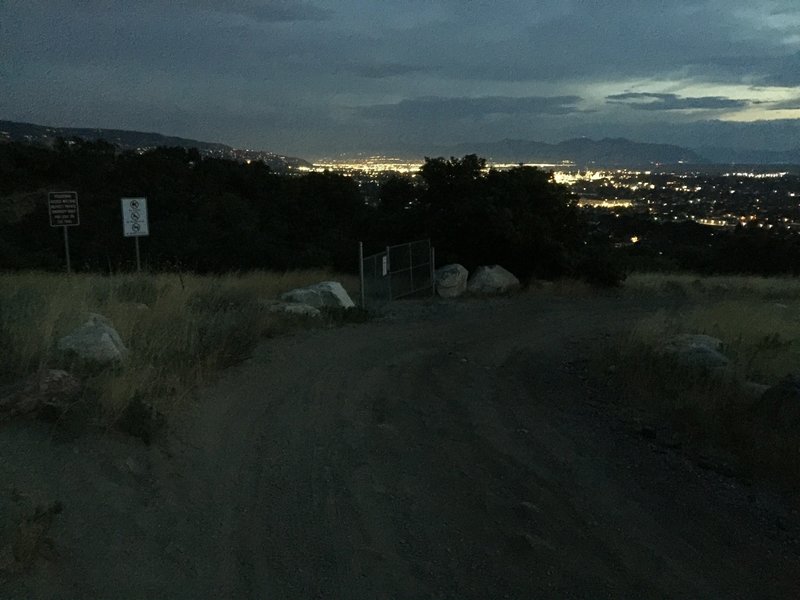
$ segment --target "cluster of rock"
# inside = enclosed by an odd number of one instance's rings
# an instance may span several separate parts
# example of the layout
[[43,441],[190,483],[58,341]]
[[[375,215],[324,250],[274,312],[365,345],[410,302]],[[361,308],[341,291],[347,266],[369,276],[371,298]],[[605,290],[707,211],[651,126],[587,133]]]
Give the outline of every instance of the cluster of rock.
[[[750,410],[751,425],[767,433],[788,434],[794,435],[800,431],[800,376],[790,375],[771,387],[752,381],[743,382],[743,390],[754,400]],[[689,371],[728,373],[732,361],[723,353],[725,346],[721,339],[702,334],[679,334],[663,342],[657,350],[657,354],[667,358]]]
[[331,281],[325,281],[282,293],[278,302],[272,302],[268,305],[270,311],[302,316],[317,317],[321,314],[320,309],[328,308],[348,309],[356,306],[344,288],[339,282]]
[[12,417],[29,414],[37,412],[45,416],[56,418],[61,415],[78,396],[81,389],[80,383],[74,376],[63,370],[44,370],[23,381],[0,389],[0,422]]
[[[752,381],[744,381],[741,388],[752,401],[747,412],[748,425],[756,435],[768,437],[777,435],[786,438],[795,438],[800,431],[800,375],[788,375],[774,385],[769,386]],[[725,347],[721,339],[702,334],[681,334],[667,340],[656,350],[659,355],[669,359],[689,372],[716,373],[723,375],[736,375],[730,372],[731,361],[723,352]]]
[[712,369],[726,367],[730,361],[722,352],[724,347],[722,340],[703,334],[679,334],[665,341],[658,350],[659,354],[669,357],[681,366],[689,368]]
[[[57,418],[80,396],[81,384],[77,377],[66,371],[58,369],[44,369],[24,380],[0,389],[0,422],[11,417],[36,413],[43,418]],[[101,315],[92,313],[86,322],[67,335],[59,339],[56,346],[64,361],[71,364],[80,363],[83,367],[100,368],[123,362],[128,356],[129,352],[118,333],[107,319]]]
[[459,264],[450,264],[435,270],[435,282],[437,294],[444,298],[456,298],[467,292],[478,295],[500,294],[508,292],[519,287],[520,283],[517,277],[499,265],[479,266],[470,277],[467,269]]

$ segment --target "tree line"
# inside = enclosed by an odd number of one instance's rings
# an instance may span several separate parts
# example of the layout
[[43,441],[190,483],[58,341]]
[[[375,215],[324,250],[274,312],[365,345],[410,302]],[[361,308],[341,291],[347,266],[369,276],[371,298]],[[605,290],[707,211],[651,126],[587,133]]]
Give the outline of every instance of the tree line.
[[196,149],[159,148],[142,153],[123,152],[103,141],[62,140],[52,149],[17,143],[0,144],[0,269],[63,269],[63,243],[59,231],[48,226],[47,191],[71,190],[79,193],[81,225],[70,230],[73,265],[78,270],[109,273],[132,268],[133,243],[122,235],[120,197],[147,196],[151,236],[141,239],[142,256],[151,270],[183,269],[203,273],[237,270],[327,267],[348,272],[357,270],[357,241],[364,241],[367,251],[414,239],[432,238],[441,263],[458,261],[471,269],[480,264],[501,264],[523,278],[577,275],[600,281],[620,275],[604,261],[609,244],[591,237],[568,189],[554,182],[550,173],[535,168],[521,167],[505,171],[486,170],[484,160],[472,154],[461,158],[427,158],[417,178],[394,176],[383,181],[375,198],[367,200],[354,179],[337,173],[277,174],[258,161],[250,164],[201,156]]
[[800,236],[795,233],[777,228],[773,229],[739,225],[729,230],[701,225],[691,221],[668,223],[657,223],[643,215],[622,215],[616,218],[609,216],[601,220],[600,227],[603,231],[612,232],[615,239],[624,239],[634,232],[640,240],[638,244],[628,244],[615,250],[613,257],[616,264],[627,271],[651,271],[692,272],[701,275],[721,274],[775,276],[780,275],[800,275]]

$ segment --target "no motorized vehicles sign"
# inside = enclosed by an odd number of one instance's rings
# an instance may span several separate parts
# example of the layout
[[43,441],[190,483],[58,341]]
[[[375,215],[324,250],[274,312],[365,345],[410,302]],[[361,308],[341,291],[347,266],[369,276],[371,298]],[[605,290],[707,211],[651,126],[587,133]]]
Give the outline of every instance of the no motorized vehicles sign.
[[124,237],[128,237],[149,236],[149,230],[146,198],[121,198]]

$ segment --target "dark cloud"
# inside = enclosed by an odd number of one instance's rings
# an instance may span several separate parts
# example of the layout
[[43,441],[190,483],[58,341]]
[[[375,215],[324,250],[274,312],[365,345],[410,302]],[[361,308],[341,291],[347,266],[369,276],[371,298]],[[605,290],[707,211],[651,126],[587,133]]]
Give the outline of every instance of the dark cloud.
[[770,103],[766,106],[767,110],[775,111],[776,110],[800,110],[800,96],[795,98],[778,102],[774,102]]
[[614,104],[622,104],[637,110],[662,111],[685,110],[714,110],[743,108],[749,105],[749,101],[716,96],[698,97],[682,97],[675,94],[638,92],[629,92],[606,96],[607,102]]
[[[742,35],[743,25],[735,10],[737,1],[721,7],[719,2],[706,1],[662,2],[648,1],[607,0],[602,2],[563,3],[572,8],[542,20],[519,16],[517,22],[507,21],[509,35],[490,36],[478,45],[473,42],[482,32],[479,24],[466,35],[458,35],[464,24],[450,21],[423,25],[418,36],[426,40],[411,51],[415,53],[443,57],[461,77],[499,81],[537,80],[552,81],[640,77],[676,77],[691,63],[701,68],[704,57],[731,54],[738,56],[753,56],[775,47],[777,41],[751,35]],[[748,33],[752,32],[758,24],[750,23]]]
[[188,2],[181,2],[184,6],[212,10],[216,12],[243,15],[256,21],[263,22],[313,21],[328,19],[332,15],[332,11],[302,0],[192,0]]
[[800,52],[788,53],[777,52],[774,48],[766,47],[760,52],[750,53],[744,53],[704,57],[687,61],[686,67],[689,75],[696,78],[717,82],[741,82],[759,86],[795,87],[800,85]]
[[437,118],[449,120],[464,118],[479,118],[494,115],[516,115],[523,114],[546,115],[564,115],[581,111],[576,106],[581,100],[579,96],[525,97],[491,96],[493,97],[423,97],[403,100],[393,104],[379,104],[360,108],[360,113],[367,117],[397,119],[422,119]]
[[363,63],[346,66],[347,70],[361,77],[372,79],[380,79],[405,75],[427,71],[431,71],[431,67],[420,65],[413,65],[397,63]]
[[[710,114],[722,118],[749,106],[751,112],[795,108],[799,103],[777,100],[799,94],[769,94],[770,86],[800,87],[800,7],[797,0],[563,0],[469,0],[133,0],[0,0],[0,117],[61,125],[155,128],[174,134],[302,153],[398,139],[417,144],[510,137],[548,138],[549,142],[577,135],[639,135],[656,142]],[[740,85],[755,87],[750,102],[746,91],[730,98],[713,88],[727,89]],[[757,141],[761,126],[740,130]],[[672,94],[627,91],[668,89]],[[721,126],[706,129],[709,133],[730,131]]]
[[767,73],[760,78],[759,82],[764,85],[792,87],[800,86],[800,52],[791,55],[779,57],[771,60],[767,67]]

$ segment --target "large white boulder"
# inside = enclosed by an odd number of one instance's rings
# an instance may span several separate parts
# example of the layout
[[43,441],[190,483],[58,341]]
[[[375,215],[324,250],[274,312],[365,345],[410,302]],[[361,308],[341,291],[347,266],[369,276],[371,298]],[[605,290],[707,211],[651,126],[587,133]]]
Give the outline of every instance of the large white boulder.
[[285,302],[304,304],[316,308],[330,307],[333,308],[350,308],[355,307],[355,304],[339,282],[331,281],[326,281],[289,291],[281,295],[280,299]]
[[57,346],[60,351],[73,354],[86,361],[103,365],[121,361],[127,357],[128,351],[117,332],[106,318],[97,314],[90,314],[88,321],[58,341]]
[[459,264],[450,264],[440,268],[435,271],[435,278],[436,290],[439,296],[445,298],[452,298],[460,296],[466,291],[469,272],[466,268]]
[[724,346],[722,341],[714,337],[702,334],[681,334],[673,337],[663,343],[661,347],[661,353],[669,356],[682,366],[693,368],[710,369],[728,366],[729,360],[722,352]]
[[493,294],[504,293],[513,289],[519,287],[520,283],[517,277],[499,265],[491,265],[489,266],[479,266],[468,281],[467,290],[472,293],[483,294]]

